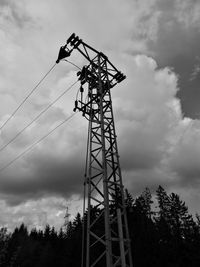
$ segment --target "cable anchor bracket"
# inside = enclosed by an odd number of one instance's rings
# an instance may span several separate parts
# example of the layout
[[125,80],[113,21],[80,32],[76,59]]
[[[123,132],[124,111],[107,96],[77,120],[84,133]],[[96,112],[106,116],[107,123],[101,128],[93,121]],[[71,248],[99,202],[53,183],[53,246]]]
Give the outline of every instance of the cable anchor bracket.
[[72,51],[72,48],[70,51],[67,47],[67,45],[64,45],[63,47],[62,45],[59,51],[58,57],[56,61],[57,65],[60,61],[61,60],[65,58],[70,56]]

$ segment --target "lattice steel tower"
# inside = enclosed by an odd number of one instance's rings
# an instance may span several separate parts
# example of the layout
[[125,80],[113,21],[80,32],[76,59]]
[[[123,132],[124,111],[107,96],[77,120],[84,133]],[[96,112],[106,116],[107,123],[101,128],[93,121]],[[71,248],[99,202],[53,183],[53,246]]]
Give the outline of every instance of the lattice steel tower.
[[117,266],[128,267],[132,267],[132,261],[124,195],[124,190],[122,180],[116,136],[111,97],[111,88],[126,78],[108,59],[103,53],[98,51],[85,43],[74,34],[72,34],[67,41],[66,45],[62,46],[60,50],[57,62],[69,56],[74,49],[78,50],[90,63],[85,66],[77,74],[81,84],[79,96],[76,98],[74,111],[81,111],[83,116],[89,120],[88,139],[87,168],[85,183],[87,190],[87,214],[86,219],[87,223],[86,236],[84,243],[84,267],[102,266],[111,267]]

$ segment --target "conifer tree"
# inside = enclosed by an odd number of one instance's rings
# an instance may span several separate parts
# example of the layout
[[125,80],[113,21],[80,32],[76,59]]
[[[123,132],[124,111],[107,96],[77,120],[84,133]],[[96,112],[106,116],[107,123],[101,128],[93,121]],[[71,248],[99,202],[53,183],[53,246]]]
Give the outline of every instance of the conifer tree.
[[158,190],[157,188],[156,193],[158,204],[159,209],[158,214],[158,218],[156,219],[160,220],[162,219],[168,222],[170,218],[170,201],[169,197],[163,187],[159,185]]
[[152,196],[149,188],[145,188],[145,189],[139,197],[137,198],[135,203],[136,207],[138,207],[141,211],[143,213],[149,218],[151,218],[151,217],[153,213],[151,209],[151,204],[153,203],[152,198]]
[[7,228],[4,228],[4,227],[0,229],[0,266],[4,267],[4,266],[6,267],[6,260],[8,253],[8,244],[10,236],[7,232]]
[[127,189],[125,190],[126,196],[125,200],[126,208],[127,206],[128,210],[131,210],[132,209],[134,204],[134,200],[132,196],[128,191]]
[[170,223],[172,228],[173,234],[177,236],[177,238],[183,239],[184,238],[189,238],[192,234],[194,230],[195,225],[194,221],[192,217],[188,212],[188,208],[185,204],[180,198],[179,195],[175,194],[176,193],[171,193],[169,197],[170,199],[170,212],[171,218]]
[[73,230],[72,222],[70,221],[69,221],[67,227],[66,232],[66,236],[69,240],[70,239],[72,238]]

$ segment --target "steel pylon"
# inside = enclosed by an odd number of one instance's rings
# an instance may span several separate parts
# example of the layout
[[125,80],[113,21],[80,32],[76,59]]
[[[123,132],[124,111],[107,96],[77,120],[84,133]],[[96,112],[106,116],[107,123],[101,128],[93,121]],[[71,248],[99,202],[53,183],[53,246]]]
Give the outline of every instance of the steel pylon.
[[132,267],[132,260],[124,194],[124,189],[122,179],[113,113],[111,94],[111,89],[118,83],[125,79],[125,76],[117,70],[104,54],[89,46],[73,33],[68,40],[66,45],[61,47],[59,60],[70,55],[73,49],[77,49],[89,62],[89,65],[84,66],[81,71],[77,74],[80,81],[80,93],[75,102],[75,106],[74,111],[78,110],[81,111],[83,116],[87,118],[89,122],[88,137],[87,167],[85,183],[87,194],[86,193],[87,206],[86,219],[87,223],[86,232],[86,237],[84,243],[85,247],[84,252],[84,267],[102,266],[111,267],[117,266],[128,267]]

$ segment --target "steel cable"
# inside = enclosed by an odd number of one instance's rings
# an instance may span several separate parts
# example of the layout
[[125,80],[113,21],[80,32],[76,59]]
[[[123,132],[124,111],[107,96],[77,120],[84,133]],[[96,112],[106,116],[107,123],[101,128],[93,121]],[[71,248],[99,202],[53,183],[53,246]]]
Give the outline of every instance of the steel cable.
[[63,60],[69,63],[74,66],[80,70],[82,69],[79,67],[79,66],[68,60],[65,59]]
[[63,121],[60,123],[45,135],[37,141],[35,142],[26,149],[16,157],[3,167],[0,169],[0,173],[1,172],[7,168],[16,161],[30,151],[37,145],[40,143],[51,134],[61,126],[72,118],[76,113],[73,113]]
[[38,119],[51,107],[62,97],[79,81],[77,81],[75,82],[71,85],[61,94],[52,102],[44,109],[29,123],[19,132],[8,142],[0,148],[0,152],[2,151],[10,144],[15,140],[16,140],[18,136],[19,136],[28,128]]
[[21,107],[33,93],[38,87],[42,82],[54,68],[56,66],[56,62],[50,69],[42,78],[36,85],[29,93],[19,105],[14,111],[2,125],[1,124],[0,130],[2,130],[5,126],[14,116]]

